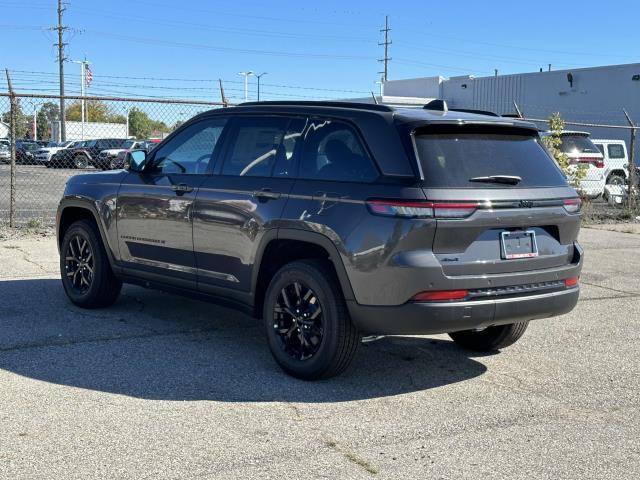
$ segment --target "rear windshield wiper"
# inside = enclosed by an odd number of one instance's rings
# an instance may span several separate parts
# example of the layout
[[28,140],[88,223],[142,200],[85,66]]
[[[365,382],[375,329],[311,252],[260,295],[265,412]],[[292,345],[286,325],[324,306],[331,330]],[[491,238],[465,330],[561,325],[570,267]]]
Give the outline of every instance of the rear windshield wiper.
[[505,184],[516,185],[522,181],[522,178],[518,176],[500,175],[492,175],[490,176],[484,176],[474,177],[469,179],[470,182],[496,183],[501,183]]

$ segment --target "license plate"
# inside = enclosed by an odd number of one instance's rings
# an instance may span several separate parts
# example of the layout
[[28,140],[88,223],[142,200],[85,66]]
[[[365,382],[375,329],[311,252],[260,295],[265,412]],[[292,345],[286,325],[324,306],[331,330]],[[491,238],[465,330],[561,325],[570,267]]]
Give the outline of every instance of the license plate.
[[538,257],[538,252],[535,235],[535,231],[507,231],[501,232],[501,246],[502,254],[504,259],[516,259]]

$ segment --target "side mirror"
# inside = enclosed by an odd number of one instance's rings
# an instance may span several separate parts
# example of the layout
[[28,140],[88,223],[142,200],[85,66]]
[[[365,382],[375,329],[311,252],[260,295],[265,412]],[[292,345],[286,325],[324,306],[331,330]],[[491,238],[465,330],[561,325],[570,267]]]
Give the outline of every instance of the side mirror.
[[146,152],[143,150],[134,150],[127,153],[124,162],[124,168],[130,171],[135,172],[142,172],[146,164]]

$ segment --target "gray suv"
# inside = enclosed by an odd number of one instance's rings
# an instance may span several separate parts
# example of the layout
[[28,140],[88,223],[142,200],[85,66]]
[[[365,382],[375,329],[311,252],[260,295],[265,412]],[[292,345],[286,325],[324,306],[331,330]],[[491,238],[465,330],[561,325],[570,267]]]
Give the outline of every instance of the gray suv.
[[89,309],[115,303],[124,282],[220,301],[243,309],[263,320],[268,343],[275,360],[286,372],[303,379],[327,378],[342,372],[351,361],[363,335],[429,334],[446,333],[460,346],[479,351],[499,350],[520,339],[530,320],[568,313],[578,300],[583,251],[576,240],[580,224],[580,200],[542,144],[534,124],[475,112],[449,110],[442,101],[417,110],[341,102],[262,102],[209,111],[189,120],[151,152],[133,151],[126,155],[126,170],[79,175],[70,179],[58,209],[57,228],[63,286],[72,303]]

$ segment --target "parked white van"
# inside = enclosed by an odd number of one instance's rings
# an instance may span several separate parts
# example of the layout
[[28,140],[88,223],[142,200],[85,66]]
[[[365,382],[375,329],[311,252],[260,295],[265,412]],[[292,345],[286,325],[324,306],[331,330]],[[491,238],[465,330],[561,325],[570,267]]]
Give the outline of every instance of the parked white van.
[[593,142],[600,151],[604,157],[606,185],[627,185],[629,173],[628,167],[629,161],[627,151],[626,142],[622,140],[593,139]]

